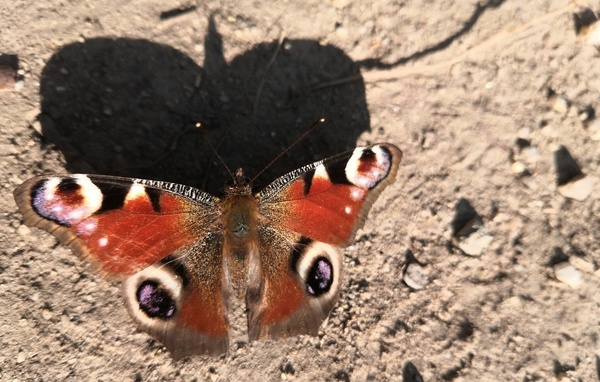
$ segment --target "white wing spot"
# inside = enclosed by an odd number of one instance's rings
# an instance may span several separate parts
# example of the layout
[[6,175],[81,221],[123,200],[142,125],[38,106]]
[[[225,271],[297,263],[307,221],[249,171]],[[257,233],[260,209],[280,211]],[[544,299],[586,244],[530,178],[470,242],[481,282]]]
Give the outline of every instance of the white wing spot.
[[140,197],[146,197],[146,193],[145,188],[144,186],[138,183],[133,183],[135,184],[132,184],[128,193],[127,192],[126,201],[127,202],[134,200]]
[[87,231],[91,231],[95,230],[96,227],[96,223],[94,222],[89,222],[85,224],[85,228]]
[[322,164],[321,164],[315,168],[315,171],[313,179],[316,179],[329,180],[329,175],[328,175],[326,167]]
[[84,217],[90,216],[101,208],[103,197],[103,195],[101,191],[87,176],[78,174],[71,177],[76,180],[81,187],[80,192],[84,199],[82,204],[82,208],[84,211]]
[[349,206],[347,206],[344,208],[344,212],[347,214],[351,214],[352,210],[353,209]]
[[108,239],[107,237],[103,237],[99,239],[98,240],[98,246],[101,247],[105,247],[108,243]]
[[365,191],[359,188],[354,188],[351,192],[350,196],[353,201],[359,201],[363,199],[365,192]]

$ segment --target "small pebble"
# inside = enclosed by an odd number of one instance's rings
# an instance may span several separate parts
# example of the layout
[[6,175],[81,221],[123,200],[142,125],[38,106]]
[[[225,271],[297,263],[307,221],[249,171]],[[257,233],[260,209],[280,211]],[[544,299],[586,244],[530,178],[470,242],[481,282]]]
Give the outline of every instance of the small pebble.
[[347,39],[350,33],[348,28],[343,27],[339,27],[335,29],[336,37],[337,37],[341,39]]
[[493,222],[496,223],[503,223],[507,222],[511,219],[510,215],[506,213],[500,212],[493,218]]
[[593,46],[600,50],[600,23],[598,22],[598,18],[595,12],[590,7],[583,7],[573,14],[575,23],[575,30],[578,37],[583,40],[589,45]]
[[546,125],[540,130],[541,134],[549,138],[557,138],[561,135],[560,134],[555,128],[550,125]]
[[526,161],[531,164],[534,164],[538,162],[540,158],[540,155],[536,147],[532,146],[531,146],[522,150],[522,154]]
[[523,127],[517,131],[517,137],[521,139],[528,140],[530,139],[531,129],[527,127]]
[[584,109],[580,111],[578,116],[581,122],[586,123],[591,121],[595,116],[595,110],[592,105],[587,105]]
[[513,296],[506,300],[505,299],[505,304],[510,307],[519,309],[523,307],[523,303],[522,299],[518,296]]
[[40,136],[44,136],[43,135],[42,125],[40,121],[36,120],[31,125],[31,126]]
[[595,119],[594,121],[590,123],[587,129],[587,132],[592,140],[596,141],[600,141],[600,119]]
[[403,278],[404,282],[411,288],[415,290],[419,290],[424,288],[428,283],[428,277],[424,274],[423,269],[418,263],[410,263],[406,268]]
[[14,90],[17,91],[21,91],[24,87],[25,84],[23,80],[19,80],[15,82],[14,86]]
[[526,166],[521,162],[517,161],[515,161],[511,166],[511,170],[514,174],[521,175],[525,174],[528,171]]
[[486,248],[490,245],[493,240],[493,236],[483,227],[479,227],[478,230],[470,234],[469,236],[461,238],[458,246],[466,255],[473,256],[480,256]]
[[557,112],[561,114],[566,114],[569,108],[570,104],[569,100],[564,96],[562,95],[556,95],[550,99],[551,105],[553,109]]
[[45,308],[42,312],[42,317],[46,320],[50,320],[52,318],[53,314],[50,310],[46,309]]
[[581,273],[572,265],[568,262],[562,262],[554,265],[554,269],[555,277],[560,281],[575,289],[580,287],[583,283],[583,279]]
[[565,197],[573,199],[578,201],[582,201],[586,199],[592,192],[597,179],[595,177],[587,176],[583,176],[581,177],[577,177],[565,184],[561,185],[557,188],[558,192]]
[[31,231],[28,227],[22,224],[17,228],[17,232],[20,236],[25,237],[30,235]]
[[428,149],[433,147],[434,146],[435,138],[435,134],[432,132],[426,132],[423,136],[421,146],[424,149]]
[[594,46],[595,48],[600,50],[600,24],[598,23],[597,23],[590,27],[590,30],[586,38],[586,42],[590,45]]
[[451,312],[444,308],[444,309],[439,310],[436,314],[439,319],[446,322],[450,322],[452,320],[453,316]]
[[22,363],[26,360],[26,356],[24,352],[19,352],[16,360],[17,364],[21,364]]

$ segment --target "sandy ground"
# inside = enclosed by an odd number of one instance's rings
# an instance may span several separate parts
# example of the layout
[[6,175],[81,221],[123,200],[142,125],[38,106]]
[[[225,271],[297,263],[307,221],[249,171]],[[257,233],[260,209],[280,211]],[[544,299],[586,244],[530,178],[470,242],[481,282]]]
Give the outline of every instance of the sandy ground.
[[[353,1],[348,0],[264,2],[242,0],[238,2],[62,1],[4,1],[0,7],[0,62],[19,68],[17,83],[0,92],[0,164],[3,176],[0,235],[0,380],[5,381],[55,380],[298,381],[598,381],[600,373],[599,313],[600,259],[600,124],[590,111],[600,108],[600,57],[598,51],[575,33],[570,1]],[[341,298],[319,336],[257,342],[235,341],[228,355],[216,358],[196,357],[174,363],[161,345],[134,327],[121,303],[118,286],[100,279],[48,233],[22,226],[11,191],[25,179],[38,174],[85,172],[135,176],[181,182],[218,194],[229,177],[193,126],[200,121],[228,165],[254,175],[320,116],[330,121],[266,171],[256,182],[258,189],[287,171],[362,143],[388,140],[406,153],[397,182],[381,194],[355,244],[343,250],[346,273]],[[458,247],[460,235],[476,241],[471,257]],[[578,201],[559,192],[559,182],[585,195]],[[557,264],[572,274],[563,283],[554,275]],[[422,289],[410,288],[403,279],[408,264],[412,278]]]

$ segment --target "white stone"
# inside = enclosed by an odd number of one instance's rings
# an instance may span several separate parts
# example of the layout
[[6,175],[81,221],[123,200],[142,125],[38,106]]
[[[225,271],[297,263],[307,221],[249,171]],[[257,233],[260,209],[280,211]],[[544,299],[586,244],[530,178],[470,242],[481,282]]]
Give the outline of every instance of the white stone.
[[419,264],[415,263],[410,263],[407,267],[404,274],[403,279],[406,284],[411,288],[417,290],[423,289],[427,285],[429,281],[427,277],[423,272],[423,268]]
[[591,139],[596,141],[600,141],[600,119],[596,119],[587,127],[587,131]]
[[545,125],[540,131],[542,135],[551,138],[557,138],[561,135],[560,134],[554,127],[550,125]]
[[519,175],[520,175],[526,172],[527,170],[526,166],[521,162],[517,161],[515,161],[511,166],[511,171],[516,174]]
[[29,236],[31,232],[31,231],[28,227],[24,225],[20,225],[17,230],[17,232],[20,236],[25,237]]
[[565,197],[581,201],[585,200],[591,193],[597,180],[595,177],[588,176],[584,176],[575,179],[569,182],[558,187],[558,192]]
[[561,95],[556,95],[551,101],[552,107],[555,111],[560,113],[562,114],[566,114],[568,110],[569,106],[569,102],[565,97]]
[[41,136],[43,136],[43,131],[41,122],[37,120],[36,120],[31,123],[31,127]]
[[532,146],[525,148],[522,151],[523,156],[528,163],[533,164],[534,164],[539,161],[540,157],[540,155],[536,147]]
[[600,25],[597,21],[595,23],[589,26],[587,31],[586,42],[590,45],[594,46],[595,48],[600,49]]
[[531,129],[527,127],[523,127],[517,131],[517,137],[525,140],[529,140],[530,139]]
[[580,287],[583,283],[583,279],[581,273],[572,265],[568,262],[562,262],[554,265],[554,269],[555,277],[560,281],[575,289]]
[[482,227],[481,226],[478,230],[470,234],[469,236],[461,238],[458,246],[466,255],[473,256],[478,256],[490,245],[493,240],[493,236],[487,230]]
[[45,308],[42,312],[42,317],[46,320],[48,320],[52,318],[53,314],[50,310],[46,309]]
[[508,222],[511,218],[511,217],[508,213],[500,212],[494,217],[493,222],[496,223],[503,223]]

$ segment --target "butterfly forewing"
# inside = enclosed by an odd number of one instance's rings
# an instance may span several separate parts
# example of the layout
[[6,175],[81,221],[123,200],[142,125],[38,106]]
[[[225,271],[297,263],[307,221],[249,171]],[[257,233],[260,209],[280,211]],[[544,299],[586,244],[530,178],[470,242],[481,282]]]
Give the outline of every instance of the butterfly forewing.
[[[216,198],[188,187],[161,182],[143,181],[126,178],[94,175],[72,175],[65,177],[41,177],[30,179],[15,190],[14,196],[26,224],[44,229],[52,234],[95,267],[105,277],[115,279],[125,278],[159,261],[177,249],[192,246],[216,218]],[[185,197],[177,193],[179,187],[194,195],[196,199]],[[143,182],[152,183],[146,186]]]
[[335,156],[304,167],[281,177],[259,194],[260,202],[260,212],[274,223],[315,240],[342,247],[352,241],[356,230],[362,226],[372,204],[377,197],[386,186],[394,181],[402,155],[401,151],[395,146],[390,144],[379,144],[371,146],[357,148],[353,151]]

